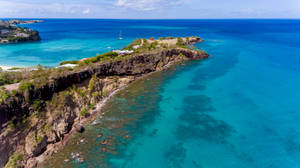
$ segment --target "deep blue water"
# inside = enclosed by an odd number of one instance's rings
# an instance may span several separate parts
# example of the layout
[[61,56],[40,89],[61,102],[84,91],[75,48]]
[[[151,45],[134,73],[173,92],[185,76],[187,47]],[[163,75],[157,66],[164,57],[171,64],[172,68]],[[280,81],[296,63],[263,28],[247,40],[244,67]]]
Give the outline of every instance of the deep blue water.
[[[194,168],[295,168],[300,167],[300,28],[300,20],[46,20],[46,22],[29,26],[40,31],[43,40],[41,42],[16,45],[8,45],[0,46],[0,64],[7,65],[32,65],[39,64],[53,66],[64,60],[70,60],[83,58],[107,51],[108,45],[114,49],[121,48],[135,38],[143,38],[167,36],[183,36],[198,35],[206,41],[196,45],[211,55],[210,59],[203,61],[192,61],[178,67],[153,75],[147,79],[137,82],[111,99],[103,110],[104,116],[97,119],[101,124],[94,126],[89,126],[83,135],[75,135],[66,148],[51,158],[47,165],[58,167],[98,167],[151,168],[155,167]],[[86,161],[82,165],[75,161],[64,164],[63,160],[70,157],[70,152],[81,152]],[[76,141],[83,136],[87,137],[88,143],[76,145]],[[110,140],[109,146],[104,146],[100,144],[104,137]],[[121,30],[124,40],[119,41],[118,37]],[[99,132],[105,133],[103,138],[96,137]],[[130,135],[129,140],[123,137]],[[103,147],[108,151],[103,153]]]

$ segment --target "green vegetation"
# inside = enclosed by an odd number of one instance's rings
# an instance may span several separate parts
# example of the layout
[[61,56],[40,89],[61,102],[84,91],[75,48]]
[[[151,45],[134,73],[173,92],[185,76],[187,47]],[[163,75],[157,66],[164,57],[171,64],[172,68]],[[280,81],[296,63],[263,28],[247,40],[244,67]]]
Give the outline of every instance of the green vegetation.
[[182,38],[178,37],[177,40],[176,46],[184,48],[186,48],[186,46]]
[[15,90],[12,90],[11,93],[12,96],[14,96],[18,94],[19,93]]
[[[110,52],[95,56],[82,61],[64,61],[60,65],[69,64],[80,64],[75,69],[64,68],[48,68],[38,65],[36,69],[31,71],[13,72],[0,72],[0,85],[12,84],[21,81],[18,90],[6,91],[4,87],[0,87],[0,103],[7,100],[6,104],[13,104],[15,100],[22,100],[22,93],[29,106],[30,111],[35,111],[28,116],[22,116],[12,119],[8,127],[10,130],[14,129],[19,131],[20,128],[31,129],[35,129],[31,140],[40,143],[43,141],[43,135],[47,135],[53,128],[51,125],[57,124],[60,120],[69,116],[73,116],[77,115],[83,117],[88,117],[90,109],[95,109],[96,105],[100,98],[104,98],[115,88],[135,79],[130,77],[124,79],[117,75],[109,77],[104,75],[97,77],[96,75],[102,67],[95,69],[90,67],[99,62],[121,60],[117,62],[113,62],[113,64],[118,63],[123,66],[126,62],[130,62],[128,69],[137,74],[143,74],[145,67],[149,68],[156,67],[151,64],[157,63],[157,68],[162,68],[175,57],[176,53],[180,53],[172,50],[164,50],[162,49],[186,48],[186,39],[179,38],[169,37],[160,39],[166,41],[138,39],[123,49],[126,50],[134,50],[132,54],[119,54],[115,52]],[[46,93],[50,93],[51,99],[47,100],[37,100],[29,99],[31,95],[32,89],[41,89],[40,95]],[[7,165],[17,166],[19,160],[22,160],[23,155],[19,155],[18,153],[14,153]],[[179,54],[174,61],[186,60],[177,58],[186,57],[182,54]],[[136,56],[141,53],[142,56],[137,59],[128,60],[128,58]],[[163,57],[159,60],[155,53],[161,54]],[[149,60],[142,60],[148,55]],[[113,67],[117,72],[119,67]],[[71,82],[76,83],[71,88]],[[94,74],[89,81],[90,74]],[[158,52],[166,53],[172,51],[165,55]],[[19,97],[9,98],[16,95]],[[150,62],[148,65],[144,62]],[[168,54],[173,54],[172,57]],[[110,69],[110,66],[105,67]],[[85,78],[82,78],[83,74]],[[108,69],[108,74],[110,73]]]
[[17,151],[13,153],[10,157],[8,162],[5,167],[6,168],[16,168],[20,166],[20,163],[23,159],[24,153],[19,151]]
[[84,107],[81,111],[80,114],[81,116],[86,117],[89,115],[88,110],[88,109]]
[[65,61],[60,63],[60,65],[71,64],[79,64],[81,62],[79,61],[75,60],[77,61]]
[[72,94],[72,91],[68,90],[61,92],[58,94],[53,96],[51,100],[46,103],[47,107],[45,108],[49,111],[51,111],[54,116],[58,116],[58,115],[62,114],[63,111],[65,106],[69,106],[68,105],[73,103],[73,100],[74,98]]
[[158,39],[163,40],[168,40],[175,39],[175,37],[161,37]]
[[102,91],[101,94],[102,97],[105,97],[107,95],[107,91]]
[[18,70],[22,70],[24,68],[15,67],[11,67],[13,68],[8,69],[9,71]]
[[39,112],[43,109],[44,105],[44,103],[43,102],[39,100],[35,100],[32,105],[33,109],[37,112]]
[[24,93],[24,91],[30,89],[33,85],[34,84],[28,81],[25,80],[21,82],[19,86],[19,91],[22,93]]
[[37,143],[40,143],[42,141],[43,137],[41,135],[37,135],[36,140]]
[[114,52],[109,52],[107,53],[103,53],[105,54],[98,55],[94,57],[92,57],[80,62],[79,65],[87,65],[89,64],[98,62],[102,61],[111,60],[117,57],[118,55],[118,53]]
[[89,105],[89,109],[94,109],[96,105],[96,103],[93,103]]
[[[187,48],[186,44],[185,39],[179,37],[178,38],[170,37],[166,37],[164,38],[160,38],[160,40],[168,40],[177,39],[176,45],[175,43],[170,44],[164,43],[158,40],[137,39],[123,49],[126,50],[133,50],[134,52],[133,54],[123,55],[119,55],[115,52],[110,52],[98,55],[94,57],[88,58],[82,61],[64,61],[59,65],[69,64],[80,64],[75,69],[69,68],[49,68],[38,65],[36,70],[31,71],[13,72],[0,72],[0,86],[21,82],[19,86],[19,92],[15,91],[10,93],[6,92],[2,89],[0,93],[0,103],[10,97],[10,95],[15,95],[19,93],[23,93],[32,87],[36,88],[44,86],[48,81],[55,80],[61,77],[69,71],[77,71],[88,66],[93,66],[93,63],[101,62],[106,61],[121,60],[125,60],[140,53],[154,52],[166,48],[174,48],[176,47]],[[86,94],[92,94],[96,82],[93,77],[90,81],[87,89],[83,90],[79,88],[75,91],[82,97],[85,97]],[[104,91],[100,95],[103,97],[107,95]],[[13,68],[10,70],[16,70],[20,68]],[[41,109],[35,108],[39,111]],[[95,94],[93,97],[97,97]],[[30,94],[26,94],[27,96]],[[186,38],[187,39],[191,38]]]
[[134,48],[133,47],[137,45],[141,45],[142,44],[142,40],[144,39],[137,39],[135,40],[130,44],[124,48],[122,49],[125,50],[134,50]]
[[94,75],[93,75],[89,82],[88,89],[91,94],[96,84],[97,78],[96,74]]
[[4,90],[1,90],[0,88],[0,103],[1,103],[6,100],[11,96],[9,92]]
[[14,120],[10,120],[9,123],[10,128],[14,129],[16,126],[15,120],[13,119]]
[[92,95],[93,98],[96,99],[98,97],[99,93],[100,92],[93,92]]
[[159,43],[158,42],[158,41],[151,42],[151,43],[147,41],[149,40],[144,39],[143,45],[142,45],[138,48],[134,50],[134,52],[135,54],[140,53],[148,52],[158,48]]
[[7,72],[4,72],[0,73],[0,86],[7,84],[11,84],[14,83],[14,80],[9,77],[9,73]]
[[45,124],[42,129],[42,132],[47,133],[45,132],[52,131],[53,128],[54,127],[47,124]]

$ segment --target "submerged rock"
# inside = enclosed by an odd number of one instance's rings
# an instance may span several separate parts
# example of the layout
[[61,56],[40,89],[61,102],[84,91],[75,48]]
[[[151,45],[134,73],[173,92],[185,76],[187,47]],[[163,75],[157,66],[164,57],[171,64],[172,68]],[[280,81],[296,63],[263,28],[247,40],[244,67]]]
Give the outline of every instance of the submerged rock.
[[99,138],[100,138],[104,135],[101,133],[100,133],[96,136]]

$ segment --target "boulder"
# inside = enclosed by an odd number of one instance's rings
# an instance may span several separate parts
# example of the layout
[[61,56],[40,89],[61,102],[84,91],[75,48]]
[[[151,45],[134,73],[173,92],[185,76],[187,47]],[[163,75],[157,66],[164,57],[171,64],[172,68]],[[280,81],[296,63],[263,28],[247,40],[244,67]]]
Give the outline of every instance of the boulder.
[[77,132],[82,133],[83,133],[85,129],[82,125],[78,124],[79,125],[75,125],[75,128]]

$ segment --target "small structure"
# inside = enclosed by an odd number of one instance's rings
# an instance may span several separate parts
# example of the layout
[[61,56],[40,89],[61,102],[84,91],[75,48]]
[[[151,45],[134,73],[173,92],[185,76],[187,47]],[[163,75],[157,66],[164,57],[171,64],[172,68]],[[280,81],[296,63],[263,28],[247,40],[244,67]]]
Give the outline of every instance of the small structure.
[[141,46],[140,45],[137,45],[133,46],[133,49],[137,49]]
[[17,35],[15,36],[20,37],[29,37],[29,35],[25,33],[17,33]]
[[65,65],[61,65],[55,68],[58,68],[56,69],[65,68],[73,68],[77,66],[77,64],[63,64]]
[[135,51],[131,50],[113,50],[113,52],[115,52],[121,55],[126,55],[131,54]]
[[5,39],[1,39],[0,42],[1,43],[9,43],[9,40]]
[[9,30],[5,29],[1,30],[1,33],[0,34],[6,34],[10,32]]

